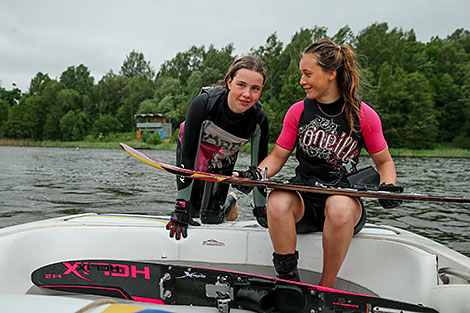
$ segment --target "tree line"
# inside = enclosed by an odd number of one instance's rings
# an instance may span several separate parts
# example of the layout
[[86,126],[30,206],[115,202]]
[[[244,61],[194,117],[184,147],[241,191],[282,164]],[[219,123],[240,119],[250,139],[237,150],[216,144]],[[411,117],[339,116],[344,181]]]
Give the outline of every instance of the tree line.
[[[258,55],[264,62],[268,76],[260,99],[269,118],[270,126],[270,141],[274,142],[281,131],[283,118],[290,105],[304,97],[305,93],[299,84],[300,74],[298,68],[302,50],[312,42],[329,37],[338,44],[350,44],[355,51],[362,78],[361,95],[364,101],[373,107],[381,117],[385,136],[391,148],[429,149],[441,145],[470,149],[470,34],[468,30],[458,29],[444,39],[433,37],[426,43],[419,42],[413,30],[404,31],[400,28],[389,29],[387,23],[376,23],[354,34],[347,25],[333,35],[328,36],[326,27],[302,28],[291,37],[291,41],[285,45],[278,38],[276,32],[269,36],[263,45],[246,52]],[[192,47],[186,51],[177,53],[173,59],[164,62],[157,73],[141,52],[133,50],[126,56],[118,74],[111,70],[96,83],[85,65],[69,66],[57,79],[53,79],[46,73],[37,73],[30,83],[29,90],[23,92],[17,88],[9,90],[0,87],[0,138],[26,138],[36,140],[55,140],[72,141],[96,138],[114,133],[135,131],[135,115],[141,113],[160,113],[170,116],[175,129],[183,121],[189,105],[202,87],[213,84],[223,78],[228,67],[235,57],[233,43],[219,49],[211,46]]]

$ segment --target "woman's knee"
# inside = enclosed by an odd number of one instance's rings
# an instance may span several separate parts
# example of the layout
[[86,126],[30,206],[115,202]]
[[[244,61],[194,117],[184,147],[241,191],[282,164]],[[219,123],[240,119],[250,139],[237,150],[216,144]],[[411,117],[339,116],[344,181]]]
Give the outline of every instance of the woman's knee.
[[298,198],[299,197],[296,193],[283,191],[279,190],[273,190],[269,195],[267,201],[267,209],[268,215],[272,218],[284,218],[288,214],[294,214],[296,209],[299,205],[300,201]]
[[353,198],[348,197],[344,197],[338,198],[329,197],[325,205],[325,216],[328,220],[330,224],[334,226],[341,227],[350,224],[354,227],[357,223],[360,218],[361,209],[360,202]]

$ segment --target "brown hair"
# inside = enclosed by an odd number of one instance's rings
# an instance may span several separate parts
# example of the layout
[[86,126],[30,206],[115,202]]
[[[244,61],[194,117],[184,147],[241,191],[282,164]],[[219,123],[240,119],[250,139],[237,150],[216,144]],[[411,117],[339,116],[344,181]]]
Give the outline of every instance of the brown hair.
[[260,58],[256,56],[252,55],[247,55],[238,58],[233,61],[228,70],[224,80],[226,90],[227,88],[227,83],[230,78],[233,80],[237,73],[241,69],[246,69],[254,71],[260,73],[263,77],[263,86],[266,79],[266,73],[264,67]]
[[303,55],[308,53],[315,55],[318,63],[325,72],[329,72],[336,71],[336,79],[338,83],[339,91],[345,102],[345,108],[346,118],[352,131],[360,131],[355,129],[355,121],[359,119],[360,106],[361,100],[359,94],[359,73],[355,63],[355,55],[351,47],[347,44],[337,45],[332,41],[328,39],[324,39],[314,43],[303,50]]

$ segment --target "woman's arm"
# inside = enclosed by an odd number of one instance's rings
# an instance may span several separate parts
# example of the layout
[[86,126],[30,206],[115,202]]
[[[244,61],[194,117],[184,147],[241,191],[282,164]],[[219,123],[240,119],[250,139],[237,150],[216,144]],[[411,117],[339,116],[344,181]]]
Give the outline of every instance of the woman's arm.
[[389,152],[388,147],[387,147],[376,153],[370,154],[370,155],[373,160],[380,175],[380,184],[384,183],[387,184],[391,184],[396,185],[396,171],[394,163],[392,158]]
[[267,173],[267,177],[272,177],[280,171],[292,152],[292,150],[285,149],[276,144],[271,152],[257,167],[263,170],[265,167],[268,169]]
[[198,152],[201,127],[202,123],[206,117],[206,105],[207,95],[201,94],[194,99],[191,104],[186,115],[184,129],[181,144],[181,164],[177,165],[189,169],[196,169],[196,164],[195,162]]

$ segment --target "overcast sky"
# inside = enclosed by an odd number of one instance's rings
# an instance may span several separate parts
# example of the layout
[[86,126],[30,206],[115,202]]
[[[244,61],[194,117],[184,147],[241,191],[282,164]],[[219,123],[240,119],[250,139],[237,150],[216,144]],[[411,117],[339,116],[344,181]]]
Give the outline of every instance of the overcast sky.
[[96,82],[112,69],[117,74],[125,58],[133,50],[141,51],[157,72],[163,61],[172,59],[176,54],[187,50],[194,45],[198,46],[212,44],[219,49],[230,43],[234,44],[236,54],[247,53],[250,48],[264,45],[268,36],[275,32],[284,45],[288,44],[294,34],[302,28],[321,26],[327,27],[329,36],[348,24],[355,34],[374,23],[388,22],[389,29],[401,28],[405,31],[413,29],[421,42],[428,42],[433,35],[444,38],[460,27],[470,30],[470,0],[464,0],[258,0],[239,0],[235,1],[211,0],[74,0],[0,0],[0,86],[10,91],[14,82],[24,93],[29,87],[30,80],[39,72],[46,73],[52,78],[58,78],[68,67],[83,64],[88,67]]

